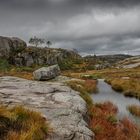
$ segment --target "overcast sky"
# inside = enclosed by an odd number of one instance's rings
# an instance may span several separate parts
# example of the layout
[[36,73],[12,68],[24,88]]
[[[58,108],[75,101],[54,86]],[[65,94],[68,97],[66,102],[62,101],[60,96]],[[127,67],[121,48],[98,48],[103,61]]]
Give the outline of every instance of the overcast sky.
[[49,39],[53,43],[52,47],[66,48],[70,49],[75,48],[83,55],[88,54],[115,54],[119,53],[140,54],[140,0],[0,0],[0,36],[14,36],[19,37],[27,42],[30,37],[35,36]]

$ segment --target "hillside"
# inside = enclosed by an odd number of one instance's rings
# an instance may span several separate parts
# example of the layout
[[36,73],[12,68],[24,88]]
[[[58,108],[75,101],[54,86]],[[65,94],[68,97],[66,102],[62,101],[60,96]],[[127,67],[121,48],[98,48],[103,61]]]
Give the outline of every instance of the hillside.
[[111,64],[118,62],[121,60],[125,60],[124,59],[132,57],[131,55],[120,54],[116,54],[114,55],[106,55],[92,56],[86,56],[85,58],[87,59],[96,60],[104,62],[107,62]]
[[139,67],[140,65],[140,56],[137,56],[129,58],[123,60],[123,61],[118,62],[116,65],[116,67],[123,68],[132,68]]
[[119,54],[115,54],[117,55],[105,55],[95,56],[97,55],[92,56],[88,56],[84,57],[84,59],[90,66],[91,68],[91,66],[95,68],[93,69],[102,69],[109,68],[113,66],[114,66],[114,64],[118,62],[127,58],[133,57],[129,55]]

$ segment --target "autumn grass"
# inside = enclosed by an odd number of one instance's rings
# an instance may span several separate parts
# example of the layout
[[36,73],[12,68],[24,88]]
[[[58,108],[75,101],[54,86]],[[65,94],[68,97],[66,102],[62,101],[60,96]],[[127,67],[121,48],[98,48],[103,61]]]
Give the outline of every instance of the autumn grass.
[[131,114],[136,116],[140,117],[140,106],[136,105],[132,105],[128,106],[128,109]]
[[140,79],[132,78],[127,79],[119,78],[109,78],[111,79],[107,79],[106,82],[109,82],[107,83],[111,84],[112,88],[117,91],[121,92],[126,96],[130,96],[135,97],[139,99],[140,99]]
[[126,118],[120,121],[118,120],[116,115],[118,111],[117,107],[110,102],[105,102],[103,103],[99,103],[94,105],[96,106],[93,106],[92,113],[91,123],[90,124],[91,128],[95,134],[95,139],[98,140],[140,140],[140,129],[134,124]]
[[14,107],[10,109],[2,106],[0,106],[0,139],[3,140],[46,140],[47,136],[49,132],[49,128],[47,122],[46,124],[46,119],[41,116],[41,114],[24,108],[21,106]]

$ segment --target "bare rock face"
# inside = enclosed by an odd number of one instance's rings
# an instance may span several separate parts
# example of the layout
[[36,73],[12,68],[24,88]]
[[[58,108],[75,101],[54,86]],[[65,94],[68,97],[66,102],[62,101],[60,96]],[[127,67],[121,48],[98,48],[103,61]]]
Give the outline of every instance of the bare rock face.
[[26,80],[20,78],[12,77],[6,76],[8,77],[0,77],[0,103],[8,106],[23,105],[29,108],[40,112],[43,113],[49,122],[53,130],[53,133],[49,136],[48,140],[93,140],[94,135],[90,129],[89,130],[88,125],[84,118],[87,116],[87,110],[85,101],[80,97],[78,92],[74,91],[68,87],[61,83],[43,82]]
[[21,59],[24,58],[24,65],[29,66],[31,66],[35,64],[38,65],[45,65],[43,64],[52,65],[60,63],[58,62],[63,62],[63,60],[67,59],[71,60],[72,59],[79,59],[82,57],[76,53],[76,52],[68,50],[62,49],[53,48],[49,48],[45,47],[45,48],[29,46],[30,47],[28,47],[23,51],[25,52],[22,52],[20,57]]
[[55,77],[60,75],[61,71],[60,73],[60,69],[58,65],[52,65],[54,66],[44,67],[43,67],[35,71],[34,71],[33,75],[35,80],[42,81],[50,80],[51,79],[55,78]]
[[0,58],[5,57],[3,58],[8,58],[9,57],[10,47],[10,43],[11,43],[9,39],[2,37],[0,37]]
[[25,42],[22,40],[18,38],[12,38],[4,37],[0,36],[0,58],[10,59],[8,58],[11,56],[17,54],[17,53],[22,51],[23,50],[27,47]]

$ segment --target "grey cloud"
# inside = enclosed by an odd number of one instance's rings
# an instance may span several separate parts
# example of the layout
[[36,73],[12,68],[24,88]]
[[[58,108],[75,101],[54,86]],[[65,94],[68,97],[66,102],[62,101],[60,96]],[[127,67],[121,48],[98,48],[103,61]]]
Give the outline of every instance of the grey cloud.
[[78,49],[81,54],[87,53],[91,53],[95,52],[99,54],[108,53],[114,53],[125,52],[126,50],[130,51],[135,54],[140,52],[139,48],[140,44],[140,24],[140,0],[77,0],[26,0],[22,1],[16,0],[0,0],[0,27],[1,35],[10,36],[17,36],[22,38],[28,41],[30,37],[35,35],[41,37],[49,39],[53,42],[53,47],[59,47],[71,49],[74,48]]

